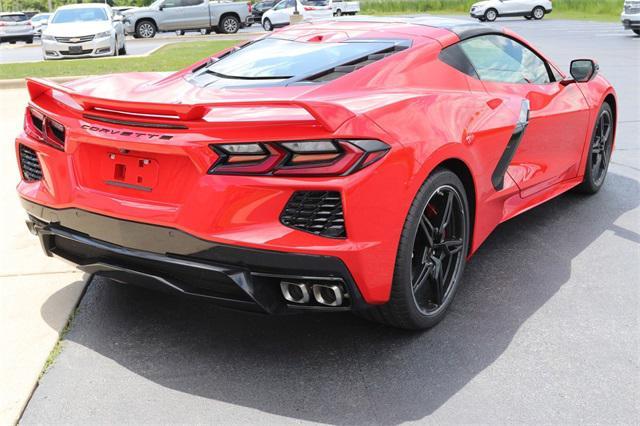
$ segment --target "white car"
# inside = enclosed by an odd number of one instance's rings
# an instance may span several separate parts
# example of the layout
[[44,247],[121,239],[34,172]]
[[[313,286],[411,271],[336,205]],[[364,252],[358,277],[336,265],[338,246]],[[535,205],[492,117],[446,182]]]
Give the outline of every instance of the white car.
[[552,12],[552,0],[487,0],[479,2],[473,4],[470,11],[471,17],[479,19],[481,21],[494,21],[499,17],[507,17],[522,16],[528,19],[533,19],[540,20],[547,14]]
[[34,34],[33,27],[28,17],[24,13],[18,12],[6,12],[4,13],[0,13],[0,43],[5,42],[15,43],[17,41],[24,41],[29,44],[33,43],[33,38]]
[[623,11],[621,15],[621,20],[624,28],[632,30],[635,34],[640,35],[640,0],[626,0],[624,3]]
[[73,4],[58,8],[49,21],[41,36],[44,59],[54,59],[126,55],[125,36],[121,15],[115,13],[107,4]]
[[335,17],[336,16],[351,15],[355,15],[360,12],[360,1],[352,1],[332,0],[332,9]]
[[34,30],[34,35],[38,36],[41,35],[43,29],[47,26],[51,13],[39,13],[31,18],[31,22],[33,26]]
[[331,0],[282,0],[273,7],[262,15],[262,26],[267,31],[271,31],[275,28],[286,26],[291,23],[291,16],[293,16],[297,6],[298,13],[302,16],[303,20],[333,18],[333,13]]

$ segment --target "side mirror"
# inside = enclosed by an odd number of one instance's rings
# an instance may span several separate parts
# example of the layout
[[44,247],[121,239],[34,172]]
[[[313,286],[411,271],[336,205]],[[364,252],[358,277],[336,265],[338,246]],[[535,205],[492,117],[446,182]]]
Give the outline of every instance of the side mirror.
[[587,82],[594,78],[597,74],[599,68],[598,64],[594,61],[590,59],[577,59],[571,61],[570,68],[570,73],[576,82]]
[[163,11],[164,9],[164,5],[159,5],[158,8],[159,11]]

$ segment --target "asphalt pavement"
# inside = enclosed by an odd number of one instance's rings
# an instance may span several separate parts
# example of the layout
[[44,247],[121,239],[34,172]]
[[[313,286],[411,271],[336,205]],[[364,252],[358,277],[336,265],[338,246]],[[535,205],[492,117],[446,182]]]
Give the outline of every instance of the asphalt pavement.
[[[553,20],[533,21],[511,20],[500,22],[526,37],[567,70],[570,58],[595,57],[620,94],[617,145],[604,188],[593,197],[567,193],[500,226],[469,263],[461,288],[446,319],[432,330],[415,334],[369,323],[348,314],[319,314],[299,316],[269,317],[222,310],[202,302],[93,279],[63,342],[63,351],[38,386],[22,418],[22,424],[55,423],[73,424],[114,423],[298,424],[307,422],[336,424],[459,423],[585,423],[638,424],[640,420],[640,294],[638,287],[640,264],[640,38],[614,24]],[[41,313],[46,321],[46,303]]]
[[[175,32],[171,32],[159,33],[154,39],[138,39],[128,36],[126,40],[127,55],[143,55],[151,53],[158,48],[170,43],[204,40],[223,39],[243,39],[254,36],[257,33],[265,33],[259,25],[255,24],[250,27],[241,29],[237,34],[227,35],[213,34],[205,36],[198,32],[188,32],[182,36],[177,36]],[[39,61],[43,60],[40,39],[36,38],[33,44],[29,45],[23,42],[16,42],[15,44],[3,43],[0,46],[0,63],[31,62]],[[84,58],[90,60],[92,58]]]

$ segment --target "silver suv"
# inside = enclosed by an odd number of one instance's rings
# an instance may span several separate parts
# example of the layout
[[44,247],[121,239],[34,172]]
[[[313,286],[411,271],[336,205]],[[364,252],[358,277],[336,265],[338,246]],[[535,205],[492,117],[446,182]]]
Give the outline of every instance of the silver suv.
[[34,29],[28,17],[24,13],[16,12],[7,12],[3,13],[0,13],[0,43],[7,41],[14,44],[17,41],[24,41],[29,44],[33,43],[34,33]]

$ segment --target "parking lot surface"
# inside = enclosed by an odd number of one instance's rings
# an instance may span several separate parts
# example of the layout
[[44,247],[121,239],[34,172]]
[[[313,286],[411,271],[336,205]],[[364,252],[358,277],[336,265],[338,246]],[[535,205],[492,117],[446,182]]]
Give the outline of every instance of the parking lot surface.
[[[214,34],[205,36],[197,32],[189,32],[182,36],[178,36],[173,32],[159,33],[154,39],[138,39],[128,36],[126,41],[127,55],[143,55],[148,54],[161,47],[170,43],[194,41],[204,40],[235,39],[241,39],[255,36],[255,33],[264,33],[264,31],[259,25],[255,25],[240,30],[237,34],[225,35]],[[39,39],[35,39],[33,45],[29,45],[23,42],[18,42],[14,45],[5,42],[0,45],[0,63],[31,62],[43,60],[42,54],[42,50]]]
[[461,289],[443,323],[425,333],[409,333],[366,322],[348,314],[320,314],[300,316],[270,317],[226,311],[202,302],[93,279],[63,342],[63,351],[36,390],[22,418],[22,424],[50,423],[81,424],[101,422],[272,424],[310,422],[339,424],[454,423],[592,423],[637,424],[640,420],[640,336],[638,280],[640,261],[640,39],[612,24],[549,20],[538,22],[511,20],[501,22],[532,41],[566,70],[571,58],[594,57],[619,92],[618,141],[604,189],[591,198],[569,192],[500,226],[469,263]]

